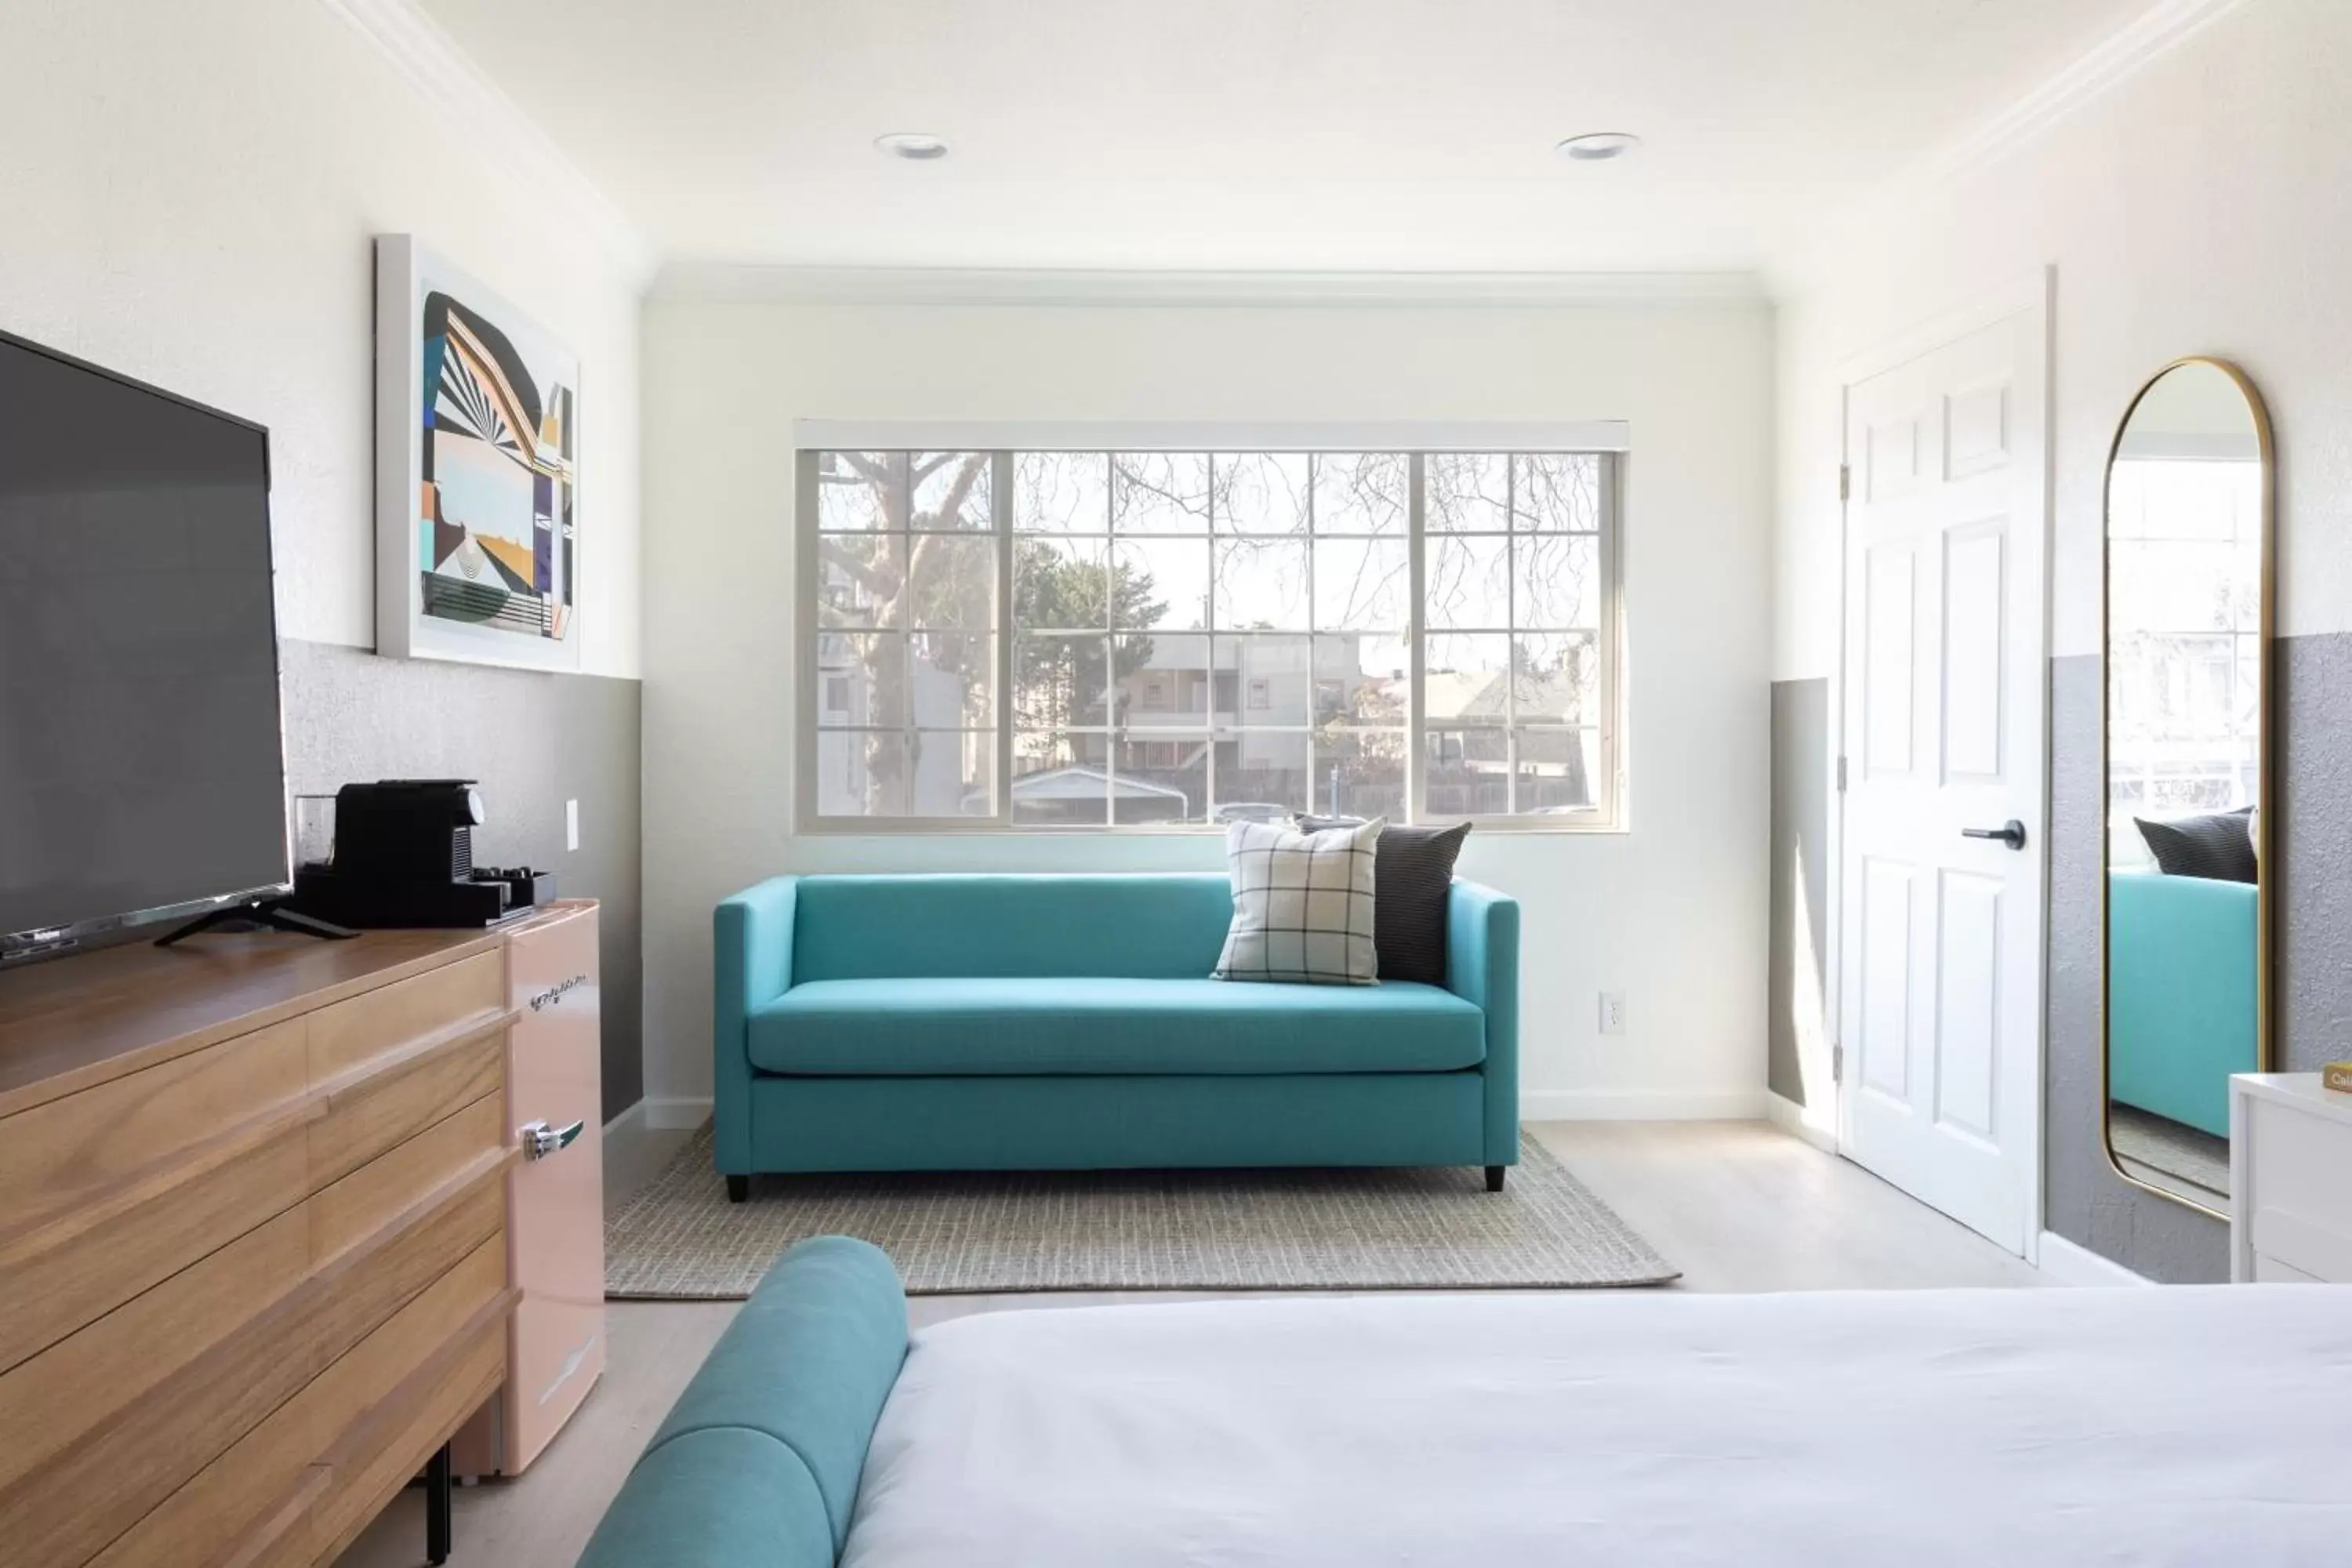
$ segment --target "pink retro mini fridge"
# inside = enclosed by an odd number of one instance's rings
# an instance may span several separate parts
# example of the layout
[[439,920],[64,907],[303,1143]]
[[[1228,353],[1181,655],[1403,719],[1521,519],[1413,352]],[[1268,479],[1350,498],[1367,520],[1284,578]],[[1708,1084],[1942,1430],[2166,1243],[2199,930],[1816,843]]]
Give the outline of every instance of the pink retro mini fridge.
[[511,929],[507,939],[509,1003],[519,1015],[509,1032],[508,1071],[509,1136],[524,1153],[509,1173],[509,1279],[520,1293],[509,1327],[508,1373],[504,1387],[455,1438],[452,1467],[459,1475],[520,1474],[537,1458],[582,1403],[605,1366],[597,906],[591,900],[566,900]]

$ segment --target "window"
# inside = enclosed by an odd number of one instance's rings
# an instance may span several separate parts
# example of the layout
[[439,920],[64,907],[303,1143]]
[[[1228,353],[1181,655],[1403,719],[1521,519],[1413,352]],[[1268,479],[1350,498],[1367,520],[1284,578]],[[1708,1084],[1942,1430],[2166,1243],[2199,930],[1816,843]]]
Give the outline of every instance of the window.
[[802,452],[803,697],[803,820],[810,828],[1209,826],[1313,812],[1432,821],[1465,818],[1557,827],[1616,825],[1616,456],[1609,452],[967,451],[814,450]]

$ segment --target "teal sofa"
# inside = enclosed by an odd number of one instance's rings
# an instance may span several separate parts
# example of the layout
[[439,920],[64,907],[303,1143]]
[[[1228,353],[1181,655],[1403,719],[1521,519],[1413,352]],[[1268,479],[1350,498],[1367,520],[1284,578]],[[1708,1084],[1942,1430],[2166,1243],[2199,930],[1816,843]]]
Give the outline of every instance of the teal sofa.
[[2255,884],[2155,873],[2116,872],[2109,879],[2108,1074],[2112,1100],[2225,1139],[2229,1136],[2228,1078],[2258,1070],[2258,889]]
[[869,1442],[908,1351],[908,1322],[902,1286],[885,1254],[860,1240],[828,1236],[797,1244],[765,1276],[664,1420],[608,1509],[579,1562],[579,1568],[833,1568],[846,1541]]
[[1446,985],[1312,986],[1210,981],[1232,914],[1224,875],[841,876],[776,877],[722,901],[715,915],[715,1162],[740,1202],[756,1173],[1260,1166],[1481,1165],[1494,1191],[1517,1158],[1517,905],[1490,889],[1457,880],[1449,894]]

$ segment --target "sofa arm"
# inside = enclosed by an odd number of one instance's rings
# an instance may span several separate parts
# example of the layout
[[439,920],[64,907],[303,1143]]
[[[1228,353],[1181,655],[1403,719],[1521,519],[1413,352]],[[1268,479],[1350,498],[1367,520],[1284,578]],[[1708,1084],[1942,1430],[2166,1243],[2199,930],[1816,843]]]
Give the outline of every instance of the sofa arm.
[[1485,1014],[1486,1056],[1484,1063],[1486,1163],[1496,1166],[1516,1163],[1518,1157],[1518,1078],[1517,1047],[1519,908],[1515,900],[1482,885],[1457,879],[1451,885],[1447,909],[1447,989],[1479,1006]]
[[750,1107],[751,1071],[747,1053],[748,1017],[752,1009],[790,987],[797,878],[782,875],[721,900],[714,915],[714,1076],[713,1080],[715,1162],[720,1173],[748,1175],[752,1170]]

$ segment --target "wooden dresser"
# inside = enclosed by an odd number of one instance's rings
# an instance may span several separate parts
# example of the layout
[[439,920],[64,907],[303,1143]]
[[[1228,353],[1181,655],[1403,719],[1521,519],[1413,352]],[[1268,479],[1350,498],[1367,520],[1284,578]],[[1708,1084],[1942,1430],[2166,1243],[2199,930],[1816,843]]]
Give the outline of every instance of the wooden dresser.
[[513,1018],[503,933],[381,931],[341,943],[274,934],[203,935],[172,950],[130,945],[0,974],[0,1560],[14,1568],[163,1568],[329,1563],[501,1384],[507,1360],[509,1127],[505,1086],[507,1036]]

